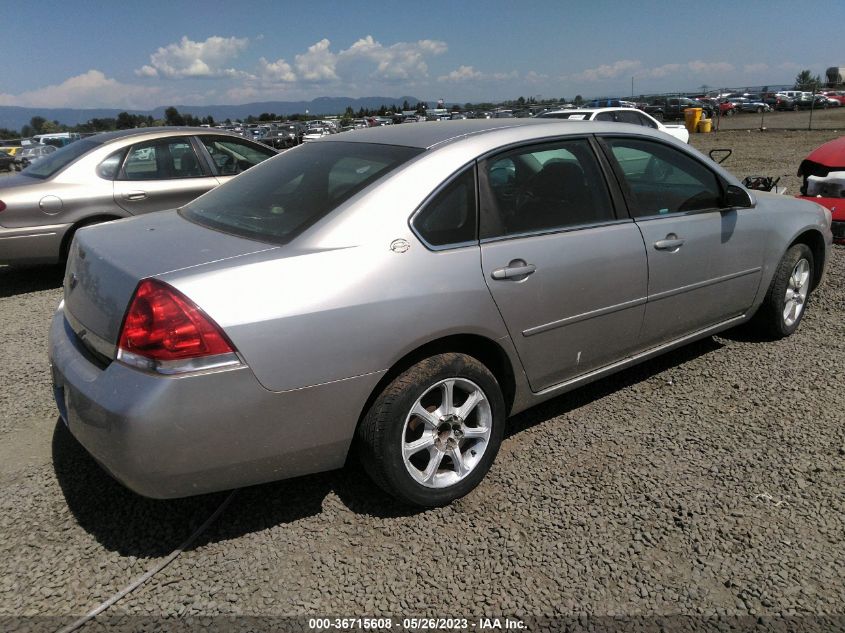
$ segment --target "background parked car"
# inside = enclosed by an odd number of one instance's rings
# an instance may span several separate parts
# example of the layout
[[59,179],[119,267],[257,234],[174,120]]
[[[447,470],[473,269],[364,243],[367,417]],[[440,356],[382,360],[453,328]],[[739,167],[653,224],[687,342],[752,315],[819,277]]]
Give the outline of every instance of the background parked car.
[[686,143],[689,143],[689,133],[684,125],[667,125],[657,120],[647,113],[637,109],[628,107],[608,107],[600,108],[564,109],[539,113],[535,118],[552,118],[570,120],[583,120],[610,121],[635,124],[665,132]]
[[829,107],[828,99],[823,95],[814,95],[808,92],[804,92],[795,99],[794,104],[796,108],[805,109],[815,108],[822,109]]
[[739,111],[749,113],[747,112],[762,113],[771,110],[770,106],[764,102],[760,96],[750,95],[749,96],[729,99],[729,102],[734,104],[734,105]]
[[15,170],[16,158],[12,155],[4,151],[0,150],[0,169],[6,170],[10,172]]
[[330,130],[328,128],[315,126],[307,129],[304,133],[302,139],[302,143],[310,142],[331,134]]
[[302,127],[298,124],[281,124],[270,130],[260,140],[265,144],[276,149],[286,149],[301,143],[302,139]]
[[845,105],[845,91],[827,91],[823,93],[830,101],[830,99],[834,100],[838,102],[840,106]]
[[774,110],[778,111],[799,110],[798,106],[795,101],[795,99],[786,95],[777,93],[770,93],[763,96],[763,101]]
[[51,145],[39,145],[30,145],[23,147],[16,157],[16,168],[20,170],[25,168],[32,164],[36,163],[58,150],[57,146]]
[[809,199],[828,208],[832,214],[831,230],[835,241],[845,244],[845,137],[841,137],[819,147],[808,155],[800,164],[797,175],[803,177],[800,197]]
[[673,120],[683,119],[685,110],[689,108],[702,108],[704,116],[711,119],[716,111],[715,107],[710,104],[684,97],[656,97],[651,100],[645,108],[646,112],[658,118]]
[[0,181],[0,264],[27,264],[56,262],[64,258],[75,231],[83,226],[144,213],[178,207],[277,153],[271,148],[233,134],[207,128],[181,128],[165,127],[127,130],[102,134],[73,142],[41,159],[16,175]]

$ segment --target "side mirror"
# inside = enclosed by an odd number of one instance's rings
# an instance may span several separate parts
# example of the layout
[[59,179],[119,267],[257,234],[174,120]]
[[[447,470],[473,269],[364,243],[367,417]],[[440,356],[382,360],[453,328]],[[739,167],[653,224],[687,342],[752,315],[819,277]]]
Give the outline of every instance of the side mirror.
[[735,208],[751,208],[755,206],[754,201],[748,191],[736,185],[728,185],[725,194],[725,206]]

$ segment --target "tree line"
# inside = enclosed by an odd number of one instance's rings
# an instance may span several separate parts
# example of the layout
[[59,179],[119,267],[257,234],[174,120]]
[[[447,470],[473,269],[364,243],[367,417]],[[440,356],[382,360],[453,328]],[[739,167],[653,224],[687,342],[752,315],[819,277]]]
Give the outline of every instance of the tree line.
[[[116,117],[93,118],[84,123],[71,126],[39,116],[32,117],[29,124],[23,126],[19,132],[6,128],[0,128],[0,138],[7,139],[26,138],[38,134],[61,132],[93,133],[143,127],[166,126],[215,126],[218,122],[210,115],[200,118],[187,113],[180,113],[176,107],[170,106],[165,110],[163,119],[121,111]],[[413,108],[406,99],[401,106],[383,104],[378,108],[370,109],[361,107],[357,112],[348,106],[342,116],[342,121],[347,122],[355,118],[365,118],[375,116],[384,116],[412,110],[424,115],[429,105],[421,100]],[[540,97],[522,97],[498,103],[487,102],[475,103],[467,102],[463,106],[453,105],[451,111],[479,111],[492,110],[498,107],[521,108],[540,103]],[[825,85],[819,74],[813,75],[809,69],[804,69],[796,77],[794,83],[795,90],[818,91]],[[282,120],[303,121],[309,117],[305,114],[279,115],[272,112],[265,112],[257,116],[249,115],[242,121],[236,119],[237,123],[254,124]],[[551,105],[568,103],[564,97],[541,100],[543,104]],[[581,95],[576,95],[572,102],[577,107],[585,102]],[[221,123],[230,125],[234,122],[228,118]]]
[[[165,109],[163,118],[155,118],[150,115],[132,114],[128,112],[121,112],[115,117],[93,118],[83,123],[72,125],[63,124],[56,120],[49,120],[41,116],[35,116],[18,131],[6,128],[0,128],[0,138],[5,139],[27,138],[39,134],[62,132],[95,133],[126,129],[161,126],[216,126],[218,122],[210,115],[199,118],[188,113],[180,113],[176,107],[172,106]],[[381,117],[404,112],[414,111],[423,116],[429,108],[429,103],[421,101],[412,105],[405,99],[402,104],[383,104],[376,108],[360,108],[356,111],[351,107],[347,107],[340,119],[345,124],[356,118]],[[456,104],[450,107],[450,111],[465,111],[492,110],[498,107],[522,107],[537,104],[537,98],[521,96],[517,99],[496,103],[466,103],[462,106]],[[228,118],[219,123],[231,125],[235,123],[255,124],[282,120],[303,121],[308,119],[309,115],[302,113],[287,115],[270,112],[265,112],[258,115],[250,115],[242,120],[238,119],[234,121]],[[565,98],[547,100],[543,103],[566,103]],[[584,101],[579,94],[574,100],[575,105],[579,105]]]

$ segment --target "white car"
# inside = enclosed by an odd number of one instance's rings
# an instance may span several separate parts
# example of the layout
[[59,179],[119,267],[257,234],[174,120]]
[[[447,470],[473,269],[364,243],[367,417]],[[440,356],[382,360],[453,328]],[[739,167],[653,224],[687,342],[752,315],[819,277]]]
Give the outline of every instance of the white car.
[[582,120],[611,121],[635,124],[666,132],[685,143],[689,143],[689,132],[684,125],[676,124],[667,125],[658,121],[648,114],[635,108],[625,107],[605,107],[603,108],[587,108],[558,110],[540,113],[536,118],[554,118],[574,120]]
[[319,127],[312,127],[307,130],[303,136],[303,142],[308,142],[316,140],[324,136],[328,136],[330,132],[327,128]]

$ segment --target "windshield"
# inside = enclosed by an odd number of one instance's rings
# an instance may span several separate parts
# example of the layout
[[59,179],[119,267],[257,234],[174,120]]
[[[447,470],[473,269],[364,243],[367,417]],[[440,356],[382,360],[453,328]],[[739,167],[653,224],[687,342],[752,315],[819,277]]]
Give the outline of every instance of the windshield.
[[419,148],[351,142],[322,142],[300,146],[263,163],[183,207],[179,212],[187,219],[217,230],[276,244],[285,244],[351,197],[423,151]]
[[29,176],[41,179],[46,179],[54,175],[68,165],[83,155],[100,145],[98,142],[86,139],[74,142],[50,154],[43,159],[30,166],[22,173]]
[[592,112],[578,111],[566,111],[564,112],[549,112],[538,115],[538,118],[556,118],[563,119],[584,120],[588,120],[591,118]]

